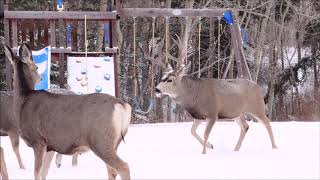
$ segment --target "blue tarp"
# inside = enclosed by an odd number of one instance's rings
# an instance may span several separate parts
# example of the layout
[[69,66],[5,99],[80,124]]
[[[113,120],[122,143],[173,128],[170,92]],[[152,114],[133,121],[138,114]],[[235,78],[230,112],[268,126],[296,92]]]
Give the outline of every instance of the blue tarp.
[[33,59],[36,64],[38,67],[38,72],[41,76],[41,81],[35,86],[35,90],[48,90],[50,87],[50,73],[51,55],[51,46],[47,47],[38,51],[32,51]]

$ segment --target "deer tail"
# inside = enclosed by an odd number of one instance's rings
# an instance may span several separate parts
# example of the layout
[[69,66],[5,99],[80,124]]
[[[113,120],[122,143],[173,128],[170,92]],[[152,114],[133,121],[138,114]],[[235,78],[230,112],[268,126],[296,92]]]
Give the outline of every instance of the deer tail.
[[123,104],[124,110],[122,118],[121,139],[122,137],[123,142],[125,142],[125,139],[124,138],[128,130],[129,125],[131,120],[131,116],[132,110],[131,106],[127,103]]

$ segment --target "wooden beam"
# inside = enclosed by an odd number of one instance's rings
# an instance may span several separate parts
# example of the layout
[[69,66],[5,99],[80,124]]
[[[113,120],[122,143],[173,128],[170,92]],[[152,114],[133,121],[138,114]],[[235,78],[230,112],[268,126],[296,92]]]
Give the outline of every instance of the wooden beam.
[[87,15],[87,19],[90,20],[116,20],[117,18],[117,12],[103,12],[83,11],[66,11],[62,12],[54,11],[4,11],[4,18],[9,19],[70,19],[74,20],[76,19],[80,20],[84,20],[84,16]]
[[223,13],[228,9],[182,9],[162,8],[123,8],[119,10],[119,15],[122,17],[214,17],[218,18],[219,17],[223,17]]
[[[115,48],[105,48],[105,51],[91,52],[87,52],[87,54],[117,54],[118,50],[118,49],[114,47]],[[69,53],[72,54],[83,54],[84,56],[85,52],[76,52],[73,51]]]

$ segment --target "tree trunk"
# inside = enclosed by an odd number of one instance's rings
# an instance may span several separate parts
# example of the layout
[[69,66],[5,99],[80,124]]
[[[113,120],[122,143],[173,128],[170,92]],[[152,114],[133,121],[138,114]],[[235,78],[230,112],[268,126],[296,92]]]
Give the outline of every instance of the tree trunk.
[[[257,44],[257,50],[254,57],[256,60],[255,71],[253,75],[253,80],[256,81],[257,81],[260,69],[261,62],[262,58],[263,48],[265,42],[266,36],[266,31],[268,22],[268,18],[264,18],[262,21],[261,25],[260,34],[261,35],[257,36],[258,41]],[[266,17],[269,17],[271,12],[271,8],[273,7],[274,3],[269,3],[268,7],[267,5],[266,14],[265,12]]]
[[314,78],[314,96],[316,108],[316,118],[320,119],[320,102],[319,85],[319,81],[317,65],[316,49],[317,48],[313,45],[311,49],[312,53],[313,64]]
[[273,114],[274,102],[274,89],[275,81],[276,63],[276,50],[275,46],[272,46],[272,49],[269,50],[271,51],[270,54],[269,58],[270,68],[270,90],[268,103],[269,117],[271,119],[273,118]]

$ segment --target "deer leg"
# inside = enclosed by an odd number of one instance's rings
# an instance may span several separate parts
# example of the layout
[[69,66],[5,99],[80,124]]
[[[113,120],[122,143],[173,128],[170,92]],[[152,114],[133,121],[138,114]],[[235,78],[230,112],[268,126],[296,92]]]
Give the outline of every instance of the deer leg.
[[72,157],[72,166],[77,166],[78,162],[78,157],[79,153],[75,153]]
[[[201,123],[202,122],[198,120],[194,120],[192,126],[191,130],[191,134],[202,144],[203,147],[204,143],[204,142],[202,138],[198,135],[196,131],[198,127]],[[207,146],[208,148],[213,149],[213,145],[209,142],[208,141]]]
[[107,153],[101,153],[93,151],[104,161],[104,162],[112,168],[120,175],[121,179],[130,179],[130,175],[129,168],[128,164],[121,159],[116,153],[111,153],[105,152]]
[[62,154],[58,153],[56,155],[55,163],[58,168],[62,167],[61,166],[62,158]]
[[41,172],[41,176],[43,180],[45,180],[49,171],[51,163],[55,153],[54,151],[49,151],[51,152],[47,152],[45,155],[45,158],[44,159],[42,168]]
[[25,165],[24,167],[20,154],[19,149],[19,135],[15,133],[8,133],[11,143],[13,150],[16,155],[19,165],[20,169],[25,169]]
[[[108,165],[120,175],[121,179],[130,179],[130,175],[129,168],[128,164],[121,159],[116,153],[117,146],[115,149],[111,148],[113,145],[109,143],[108,142],[107,144],[108,140],[104,140],[105,142],[104,144],[103,141],[99,141],[99,143],[92,143],[92,145],[90,147],[91,150]],[[96,135],[98,136],[98,132]]]
[[217,118],[217,117],[214,119],[207,119],[207,123],[206,128],[204,134],[204,141],[202,154],[206,154],[206,144],[208,143],[208,139],[213,126]]
[[0,177],[2,177],[2,180],[8,180],[8,175],[5,161],[4,157],[4,153],[2,147],[0,147]]
[[261,120],[264,125],[266,128],[268,132],[270,140],[271,140],[272,146],[273,149],[277,149],[277,147],[275,143],[273,134],[272,129],[270,124],[270,120],[267,116],[263,115],[265,116],[261,117]]
[[36,180],[40,180],[41,178],[41,173],[42,167],[46,152],[46,146],[38,144],[39,145],[37,145],[33,147],[34,153],[35,162],[34,165],[34,179]]
[[240,148],[243,140],[249,128],[249,126],[246,121],[246,118],[244,114],[240,115],[239,117],[235,118],[235,120],[240,127],[241,130],[239,138],[236,146],[234,150],[235,151],[239,151]]
[[270,120],[266,115],[258,116],[258,117],[252,114],[249,115],[251,115],[256,119],[262,123],[266,128],[269,135],[270,141],[271,139],[272,148],[274,149],[278,148],[277,147],[275,143],[273,134],[272,129],[270,124]]
[[117,175],[118,174],[116,170],[113,169],[113,168],[106,164],[108,173],[108,179],[111,180],[115,180]]

